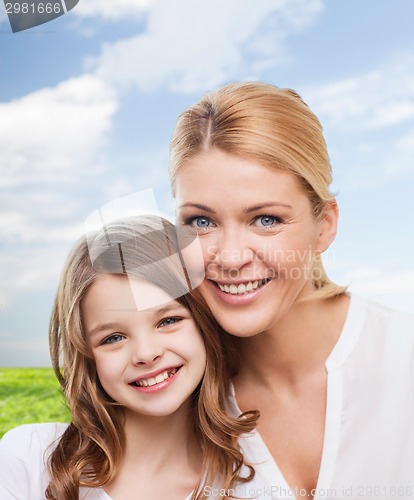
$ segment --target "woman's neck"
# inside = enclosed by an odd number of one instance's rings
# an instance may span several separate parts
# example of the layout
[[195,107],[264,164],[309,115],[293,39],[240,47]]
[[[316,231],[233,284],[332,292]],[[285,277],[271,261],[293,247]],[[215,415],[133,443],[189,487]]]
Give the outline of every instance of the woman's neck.
[[340,336],[345,320],[350,298],[344,295],[336,298],[310,302],[302,302],[292,307],[288,314],[271,329],[251,337],[239,339],[241,355],[240,371],[235,380],[236,385],[244,383],[248,380],[252,384],[257,384],[275,387],[275,379],[284,384],[294,385],[301,382],[304,378],[324,368],[326,360]]

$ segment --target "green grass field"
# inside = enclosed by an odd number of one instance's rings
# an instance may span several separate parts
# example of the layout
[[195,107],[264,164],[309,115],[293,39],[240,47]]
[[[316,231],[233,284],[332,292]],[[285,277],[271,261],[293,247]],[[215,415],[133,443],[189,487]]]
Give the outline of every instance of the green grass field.
[[10,429],[19,425],[29,423],[61,421],[66,422],[70,420],[70,415],[65,405],[63,397],[59,390],[59,385],[52,370],[48,368],[0,368],[0,438]]

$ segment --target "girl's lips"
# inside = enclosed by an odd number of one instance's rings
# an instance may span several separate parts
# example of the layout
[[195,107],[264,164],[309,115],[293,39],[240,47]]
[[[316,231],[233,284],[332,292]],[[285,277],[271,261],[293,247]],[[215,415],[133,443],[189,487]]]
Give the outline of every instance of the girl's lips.
[[164,389],[170,385],[176,378],[182,366],[177,366],[179,367],[169,368],[161,371],[150,373],[151,376],[142,377],[128,384],[134,389],[139,392],[147,393],[151,393],[158,392]]
[[[232,284],[231,285],[219,283],[212,280],[205,280],[209,285],[217,297],[224,302],[234,305],[243,305],[251,302],[260,294],[264,291],[272,280],[272,278],[267,278],[262,280],[255,280],[257,284],[254,288],[253,286],[255,282],[244,282],[238,285]],[[250,285],[248,291],[246,283]],[[226,291],[226,285],[229,291]],[[244,284],[245,289],[242,288]],[[235,288],[231,288],[232,285]]]

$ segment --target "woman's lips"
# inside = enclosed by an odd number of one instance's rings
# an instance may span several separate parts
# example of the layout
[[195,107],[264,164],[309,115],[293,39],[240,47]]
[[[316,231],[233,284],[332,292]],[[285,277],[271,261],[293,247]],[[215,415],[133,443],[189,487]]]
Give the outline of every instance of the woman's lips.
[[267,278],[251,281],[249,281],[237,284],[235,283],[222,283],[216,282],[217,286],[219,287],[222,292],[227,293],[234,295],[239,295],[246,294],[255,290],[266,284],[272,278]]
[[269,284],[273,278],[265,278],[260,280],[246,281],[242,283],[219,282],[212,280],[206,280],[209,284],[216,296],[221,300],[229,304],[238,305],[247,304],[254,300]]

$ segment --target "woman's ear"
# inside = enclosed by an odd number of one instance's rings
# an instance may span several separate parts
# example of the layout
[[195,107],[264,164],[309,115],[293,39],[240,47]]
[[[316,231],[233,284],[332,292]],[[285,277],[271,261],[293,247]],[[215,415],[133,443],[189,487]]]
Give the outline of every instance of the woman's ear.
[[337,203],[335,199],[331,199],[326,202],[323,210],[320,216],[320,231],[318,241],[316,246],[316,250],[321,253],[327,250],[335,238],[337,231],[339,211]]

